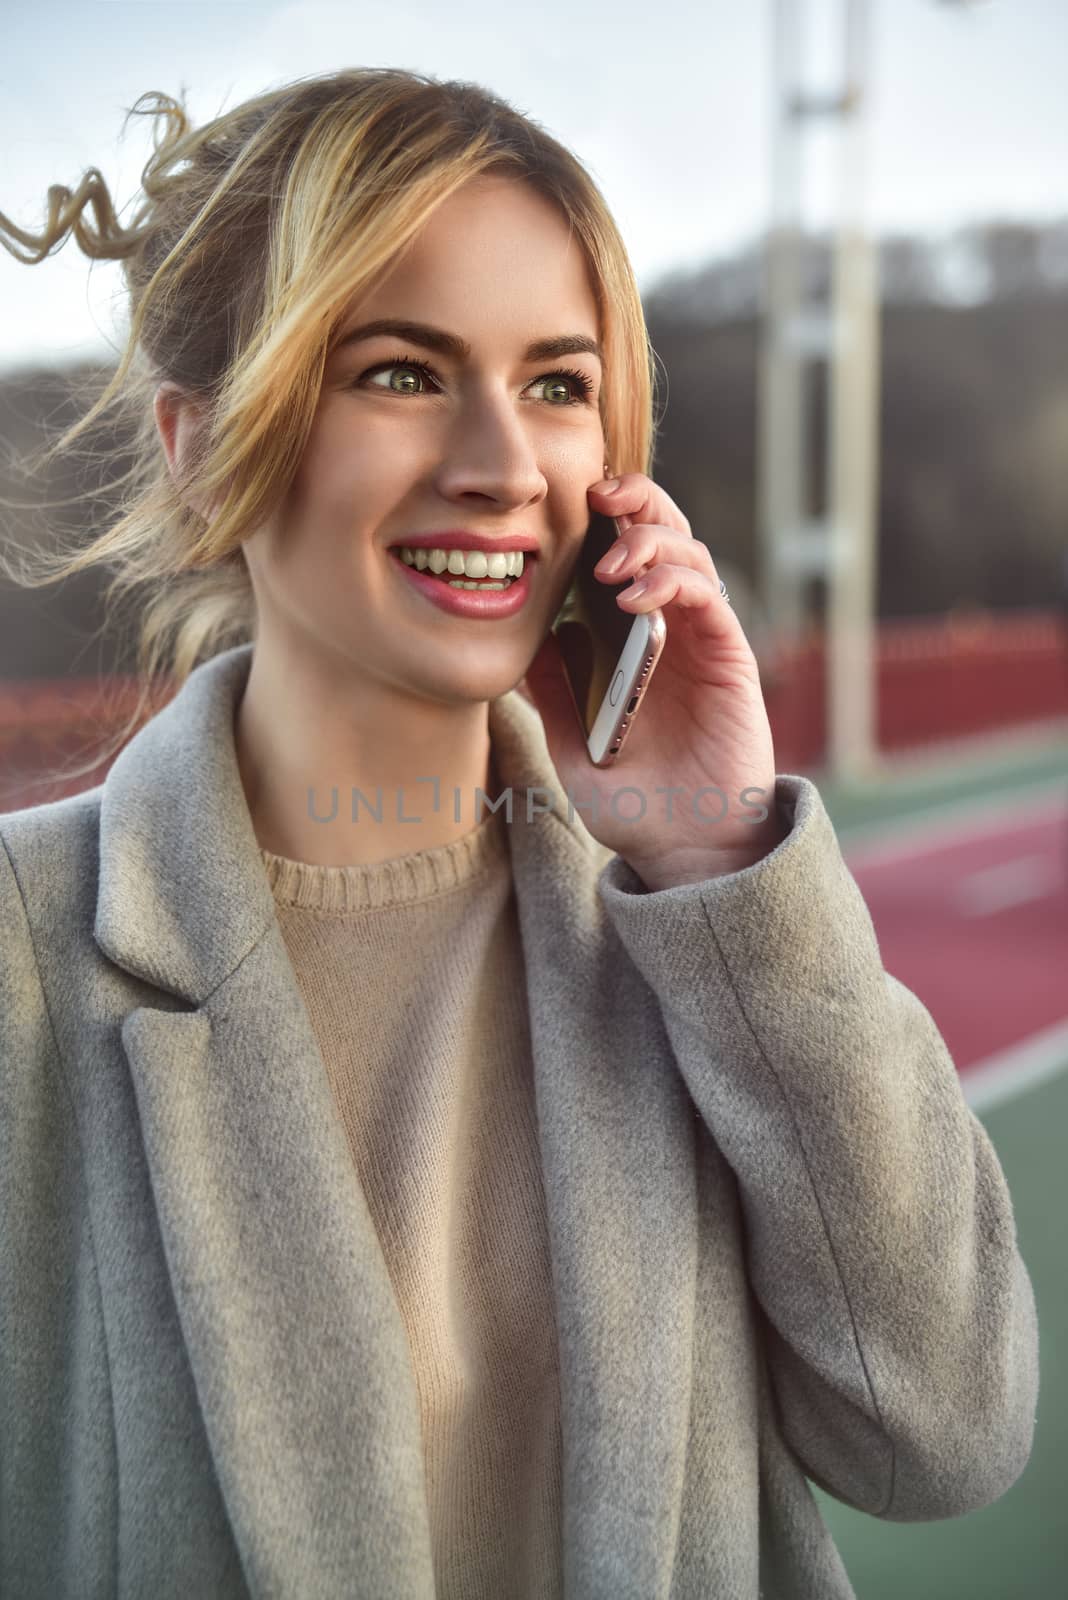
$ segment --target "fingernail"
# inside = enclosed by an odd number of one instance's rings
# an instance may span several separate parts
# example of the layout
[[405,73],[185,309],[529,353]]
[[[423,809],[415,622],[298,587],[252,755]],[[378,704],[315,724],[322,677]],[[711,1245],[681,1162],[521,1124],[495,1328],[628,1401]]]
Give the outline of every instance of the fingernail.
[[597,564],[597,570],[606,574],[616,571],[624,562],[626,555],[626,551],[620,548],[616,548],[609,551]]
[[648,584],[644,578],[636,582],[622,593],[621,598],[625,600],[629,600],[637,598],[647,590]]
[[609,479],[596,486],[597,491],[605,495],[609,495],[615,493],[621,486],[621,479]]

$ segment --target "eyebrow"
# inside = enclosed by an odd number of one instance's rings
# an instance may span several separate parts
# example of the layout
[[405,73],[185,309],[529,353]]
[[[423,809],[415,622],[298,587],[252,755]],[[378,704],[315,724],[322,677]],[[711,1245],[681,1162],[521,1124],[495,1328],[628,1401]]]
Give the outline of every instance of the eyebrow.
[[[332,354],[360,341],[381,334],[389,334],[460,361],[467,360],[471,354],[471,346],[459,336],[423,323],[402,319],[385,318],[369,322],[350,330],[339,340]],[[603,363],[602,351],[597,341],[585,335],[571,334],[536,340],[527,346],[522,357],[526,364],[573,354],[589,353]]]

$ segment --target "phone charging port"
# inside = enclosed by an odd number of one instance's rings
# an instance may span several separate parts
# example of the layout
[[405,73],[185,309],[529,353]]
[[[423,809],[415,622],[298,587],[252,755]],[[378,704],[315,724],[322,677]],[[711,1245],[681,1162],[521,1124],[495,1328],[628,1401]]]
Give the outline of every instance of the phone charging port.
[[635,694],[632,698],[627,708],[627,716],[634,712],[640,698],[640,694]]

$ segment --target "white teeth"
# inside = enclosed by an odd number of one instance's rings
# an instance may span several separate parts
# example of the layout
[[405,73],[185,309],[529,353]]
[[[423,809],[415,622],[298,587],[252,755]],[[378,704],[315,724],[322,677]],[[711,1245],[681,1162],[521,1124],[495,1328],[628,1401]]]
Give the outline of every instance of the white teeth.
[[500,581],[508,577],[517,578],[523,574],[524,552],[498,552],[488,555],[484,552],[403,547],[400,553],[403,561],[421,571],[427,568],[437,576],[448,570],[451,575],[473,579],[489,578]]

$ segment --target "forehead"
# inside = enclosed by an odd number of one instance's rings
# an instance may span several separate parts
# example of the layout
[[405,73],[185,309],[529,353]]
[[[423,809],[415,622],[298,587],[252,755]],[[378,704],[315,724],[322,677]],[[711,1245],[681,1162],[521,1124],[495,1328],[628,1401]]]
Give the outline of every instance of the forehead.
[[525,183],[496,176],[473,179],[440,205],[367,294],[349,304],[344,324],[387,316],[408,316],[453,329],[475,342],[482,330],[498,329],[532,337],[563,328],[599,337],[596,297],[585,253],[560,209]]

